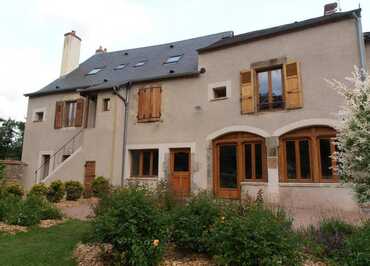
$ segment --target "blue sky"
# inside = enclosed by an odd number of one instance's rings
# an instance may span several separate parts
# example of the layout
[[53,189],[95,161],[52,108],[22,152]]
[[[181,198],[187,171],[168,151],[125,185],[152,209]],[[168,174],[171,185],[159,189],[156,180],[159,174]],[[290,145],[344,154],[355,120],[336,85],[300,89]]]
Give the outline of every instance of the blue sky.
[[[0,117],[24,120],[26,115],[27,100],[22,94],[38,90],[59,76],[63,42],[63,34],[71,30],[76,30],[82,41],[80,63],[91,56],[100,45],[111,51],[156,44],[189,38],[228,30],[232,30],[237,34],[323,15],[323,6],[330,1],[320,0],[301,1],[295,0],[265,0],[261,1],[247,0],[138,0],[134,1],[126,0],[65,0],[61,1],[39,0],[16,0],[8,1],[2,0],[0,14],[0,49],[1,55],[0,74],[1,78],[0,93]],[[342,11],[356,9],[361,2],[364,31],[370,31],[370,0],[340,0]]]

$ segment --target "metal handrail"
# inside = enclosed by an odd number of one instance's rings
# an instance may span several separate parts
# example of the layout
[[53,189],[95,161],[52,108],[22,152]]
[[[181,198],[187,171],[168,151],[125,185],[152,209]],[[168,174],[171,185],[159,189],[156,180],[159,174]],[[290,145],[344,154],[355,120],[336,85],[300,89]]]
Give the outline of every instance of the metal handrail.
[[[72,142],[72,154],[74,151],[75,139],[82,133],[83,129],[82,129],[79,131],[63,144],[56,152],[52,154],[48,161],[43,163],[41,166],[34,171],[35,177],[35,183],[38,183],[38,175],[40,170],[48,163],[50,168],[50,163],[52,159],[54,159],[53,164],[52,170],[56,169],[55,168],[55,159],[57,154],[61,151],[65,151],[65,147]],[[50,170],[49,171],[50,173]]]

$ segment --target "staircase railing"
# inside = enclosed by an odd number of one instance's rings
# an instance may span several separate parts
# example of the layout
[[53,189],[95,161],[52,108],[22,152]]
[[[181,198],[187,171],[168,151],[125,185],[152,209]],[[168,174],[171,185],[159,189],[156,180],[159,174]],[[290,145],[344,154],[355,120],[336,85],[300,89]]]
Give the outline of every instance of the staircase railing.
[[68,156],[68,157],[74,153],[76,149],[80,147],[81,146],[81,142],[83,129],[81,129],[73,136],[64,143],[56,152],[51,155],[49,159],[41,164],[41,166],[34,171],[35,179],[35,183],[39,183],[40,179],[42,180],[47,177],[45,176],[40,176],[40,172],[43,171],[46,166],[48,166],[48,175],[59,165],[64,161],[64,160],[68,158],[63,156]]

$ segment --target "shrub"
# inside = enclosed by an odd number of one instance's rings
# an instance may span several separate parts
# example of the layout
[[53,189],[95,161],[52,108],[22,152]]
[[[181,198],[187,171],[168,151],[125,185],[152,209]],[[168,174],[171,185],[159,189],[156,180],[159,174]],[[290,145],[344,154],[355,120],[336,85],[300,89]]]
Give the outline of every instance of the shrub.
[[65,183],[66,199],[69,200],[77,200],[82,197],[81,196],[83,191],[83,187],[81,183],[77,181],[69,181]]
[[52,202],[58,202],[62,199],[63,199],[65,192],[64,184],[60,180],[56,180],[51,183],[48,189],[47,195],[47,199]]
[[260,203],[246,208],[241,208],[241,212],[229,212],[227,215],[219,217],[217,221],[210,231],[208,239],[208,245],[210,253],[219,265],[300,265],[301,261],[300,248],[298,238],[291,228],[291,223],[282,211],[274,212],[264,207]]
[[322,258],[329,258],[334,259],[343,252],[344,245],[346,237],[350,236],[354,231],[354,227],[342,221],[334,219],[330,219],[328,220],[324,220],[320,223],[318,228],[316,229],[312,227],[309,230],[309,236],[314,242],[312,243],[313,245],[318,244],[319,246],[313,249],[311,244],[311,248],[315,256]]
[[0,200],[0,220],[1,220],[8,224],[12,224],[26,226],[37,224],[43,219],[58,219],[62,217],[60,211],[40,196],[32,195],[23,200],[17,196],[10,194],[5,199]]
[[48,192],[48,187],[43,183],[39,183],[41,184],[35,184],[31,189],[28,195],[35,195],[39,196],[46,197]]
[[96,211],[96,217],[93,223],[93,234],[94,240],[103,243],[109,243],[113,245],[114,262],[118,265],[140,265],[144,266],[157,265],[160,261],[163,255],[164,246],[167,239],[167,232],[165,223],[160,209],[156,207],[154,202],[148,192],[142,188],[129,188],[115,191],[110,195],[101,200]]
[[211,196],[206,193],[200,193],[194,197],[183,207],[176,209],[173,221],[173,240],[177,247],[191,250],[197,252],[204,252],[207,250],[206,243],[206,237],[210,228],[220,216],[220,210],[218,206]]
[[4,183],[4,191],[5,193],[12,194],[16,196],[21,197],[25,194],[24,193],[23,187],[16,181],[10,180]]
[[370,265],[370,220],[362,226],[353,234],[347,238],[344,244],[344,252],[340,254],[344,255],[342,259],[344,265],[348,265],[365,266]]
[[92,183],[92,191],[94,196],[98,197],[102,197],[109,194],[111,190],[110,184],[108,180],[102,176],[98,176],[100,177],[95,178]]

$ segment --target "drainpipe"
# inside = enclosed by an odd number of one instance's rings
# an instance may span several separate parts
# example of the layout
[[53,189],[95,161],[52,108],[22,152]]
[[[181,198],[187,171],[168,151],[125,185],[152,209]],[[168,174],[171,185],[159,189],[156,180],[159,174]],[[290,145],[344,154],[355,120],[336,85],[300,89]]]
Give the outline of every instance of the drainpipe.
[[365,79],[364,72],[365,71],[367,70],[366,64],[366,60],[365,47],[363,33],[362,27],[361,16],[357,15],[356,12],[353,12],[353,15],[356,21],[357,37],[358,46],[360,55],[360,60],[361,76],[364,80]]
[[126,83],[125,92],[125,97],[124,97],[118,92],[120,87],[116,88],[114,85],[113,90],[114,94],[116,95],[123,101],[124,105],[124,114],[123,135],[122,154],[122,159],[121,178],[121,186],[125,185],[124,184],[124,174],[126,154],[127,138],[127,131],[128,125],[127,127],[128,117],[129,97],[129,90],[131,87],[131,82]]

